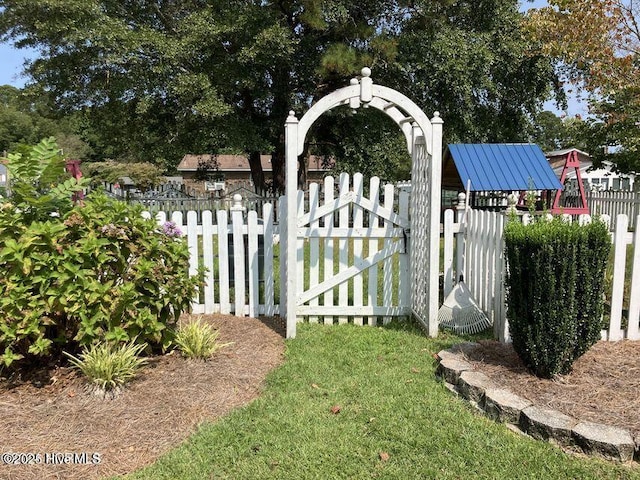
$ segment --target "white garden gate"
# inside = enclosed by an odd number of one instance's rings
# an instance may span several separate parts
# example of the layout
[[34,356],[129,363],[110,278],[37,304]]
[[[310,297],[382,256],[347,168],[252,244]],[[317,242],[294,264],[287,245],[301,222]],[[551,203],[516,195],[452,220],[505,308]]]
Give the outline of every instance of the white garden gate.
[[[339,303],[338,311],[327,298],[323,305],[316,305],[318,297],[338,286],[341,292],[345,292],[345,283],[360,276],[367,270],[408,248],[409,278],[409,309],[377,309],[370,303],[367,309],[354,304],[354,313],[364,315],[405,315],[410,312],[427,327],[429,335],[437,336],[440,199],[442,149],[442,121],[438,113],[430,120],[415,103],[397,91],[372,83],[370,68],[362,68],[361,79],[352,79],[350,86],[339,89],[320,99],[299,121],[292,110],[285,123],[286,161],[286,222],[280,223],[286,230],[281,232],[286,257],[286,303],[283,307],[287,320],[286,334],[289,339],[295,337],[298,317],[305,315],[331,316],[336,314],[349,315],[349,310]],[[403,130],[412,159],[412,190],[409,215],[404,217],[385,204],[381,206],[373,197],[365,198],[359,185],[355,184],[353,190],[342,184],[337,198],[320,207],[311,203],[308,213],[302,208],[303,202],[297,192],[297,172],[298,158],[303,152],[306,135],[313,124],[323,113],[342,105],[355,110],[362,105],[375,108],[386,113]],[[376,215],[388,228],[390,232],[381,249],[371,247],[369,256],[358,258],[355,244],[353,265],[342,268],[333,276],[326,272],[321,283],[311,280],[306,291],[299,267],[304,256],[304,243],[298,233],[321,234],[335,234],[344,242],[354,232],[335,230],[348,227],[328,221],[336,211],[338,218],[344,218],[350,208],[356,213],[353,218],[354,223],[366,215]],[[321,219],[325,232],[318,230]]]

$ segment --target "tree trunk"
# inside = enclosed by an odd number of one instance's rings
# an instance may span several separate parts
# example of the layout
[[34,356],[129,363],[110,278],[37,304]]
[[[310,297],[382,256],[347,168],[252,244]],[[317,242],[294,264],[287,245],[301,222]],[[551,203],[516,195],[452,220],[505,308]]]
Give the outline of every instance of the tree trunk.
[[258,151],[254,151],[249,153],[249,163],[251,171],[251,175],[254,185],[255,191],[260,195],[264,195],[267,189],[265,181],[265,177],[260,158],[262,153]]
[[[284,194],[286,183],[286,165],[284,136],[283,134],[281,140],[277,145],[272,154],[273,182],[273,192],[276,194]],[[306,144],[303,153],[298,157],[297,168],[297,188],[303,190],[305,189],[306,185],[308,165],[307,157],[308,155],[308,148]]]
[[272,160],[271,158],[273,179],[272,188],[272,193],[275,195],[279,195],[284,194],[285,190],[286,180],[285,151],[284,136],[284,125],[282,135],[279,136],[279,140],[276,145],[272,153]]
[[307,182],[309,149],[307,142],[305,144],[303,152],[298,159],[298,188],[302,190],[306,190],[306,186]]

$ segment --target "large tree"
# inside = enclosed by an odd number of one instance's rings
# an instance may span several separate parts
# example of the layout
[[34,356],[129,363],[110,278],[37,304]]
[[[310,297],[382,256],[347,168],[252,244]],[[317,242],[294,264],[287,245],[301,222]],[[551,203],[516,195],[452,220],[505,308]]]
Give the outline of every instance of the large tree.
[[584,133],[588,126],[580,116],[570,117],[565,115],[559,116],[550,111],[541,111],[534,119],[529,141],[538,145],[546,152],[568,148],[577,148],[583,150],[588,149],[584,136]]
[[[289,109],[303,113],[314,100],[344,84],[365,65],[373,66],[374,80],[406,93],[426,111],[440,110],[446,122],[447,137],[452,140],[479,141],[523,140],[529,117],[539,109],[553,79],[549,61],[529,51],[516,0],[457,1],[453,0],[279,0],[181,0],[131,1],[95,0],[0,0],[0,33],[20,46],[38,48],[41,56],[29,65],[28,74],[63,108],[84,111],[84,134],[97,151],[117,159],[148,160],[174,166],[184,153],[249,152],[255,185],[266,185],[259,161],[259,153],[272,153],[275,189],[281,189],[284,182],[283,124]],[[345,153],[329,147],[349,140],[338,127],[345,122],[346,111],[333,124],[317,126],[314,143],[324,145],[325,155]]]
[[0,90],[0,154],[18,147],[37,143],[44,138],[55,136],[66,158],[84,159],[89,156],[90,150],[75,132],[77,129],[75,125],[75,115],[61,116],[56,107],[48,101],[47,97],[39,94],[33,95],[30,89],[21,89],[8,85],[1,85]]
[[640,66],[640,7],[635,0],[549,0],[549,7],[531,11],[528,17],[528,28],[541,47],[541,53],[554,58],[557,62],[558,70],[568,84],[587,91],[591,113],[582,137],[596,164],[608,159],[624,172],[640,172]]

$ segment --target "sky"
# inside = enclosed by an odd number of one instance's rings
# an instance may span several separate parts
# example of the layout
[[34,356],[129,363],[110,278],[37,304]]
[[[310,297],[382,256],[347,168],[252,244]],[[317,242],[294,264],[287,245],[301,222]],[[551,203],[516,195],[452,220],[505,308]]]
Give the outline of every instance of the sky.
[[[34,58],[38,53],[34,50],[21,50],[15,49],[10,43],[0,43],[0,85],[10,84],[19,88],[23,86],[27,80],[21,73],[25,59]],[[571,116],[578,114],[586,116],[586,105],[578,100],[574,97],[570,97],[567,111],[563,112],[559,111],[552,102],[545,103],[545,108],[559,114],[564,113]],[[536,0],[532,1],[522,1],[520,10],[525,11],[530,8],[538,8],[547,5],[547,0]]]
[[13,48],[10,44],[4,43],[0,43],[0,85],[4,85],[8,84],[18,87],[23,87],[27,79],[20,75],[25,58],[34,58],[36,51],[27,52]]

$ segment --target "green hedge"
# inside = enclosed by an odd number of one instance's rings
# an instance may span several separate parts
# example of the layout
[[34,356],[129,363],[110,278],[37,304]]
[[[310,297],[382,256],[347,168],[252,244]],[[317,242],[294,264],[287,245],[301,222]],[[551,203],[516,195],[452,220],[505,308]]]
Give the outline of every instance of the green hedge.
[[597,220],[585,226],[565,223],[559,217],[549,221],[541,220],[525,226],[516,220],[509,221],[505,230],[506,257],[508,266],[506,279],[507,301],[507,315],[513,346],[525,365],[538,376],[548,378],[569,372],[574,361],[588,350],[600,337],[606,263],[611,246],[607,225]]

